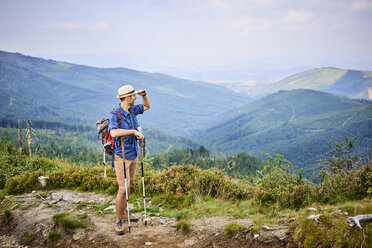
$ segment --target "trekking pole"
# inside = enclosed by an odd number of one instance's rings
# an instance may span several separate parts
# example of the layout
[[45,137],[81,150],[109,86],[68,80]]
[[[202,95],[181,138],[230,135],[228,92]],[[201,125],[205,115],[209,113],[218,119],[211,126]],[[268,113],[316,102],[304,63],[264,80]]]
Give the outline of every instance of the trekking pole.
[[128,220],[128,224],[129,232],[131,232],[131,229],[130,214],[128,202],[128,193],[127,176],[126,172],[125,157],[124,142],[123,135],[121,138],[121,142],[123,158],[124,174],[125,181],[126,195],[127,211]]
[[142,180],[143,192],[144,208],[145,217],[144,220],[144,225],[148,226],[147,225],[146,211],[146,207],[145,190],[144,177],[143,166],[143,162],[144,152],[145,152],[143,148],[145,147],[145,138],[142,138],[144,139],[140,141],[140,146],[141,162],[141,166]]
[[106,178],[107,177],[106,172],[106,164],[105,151],[104,146],[102,146],[103,150],[103,158],[104,172],[104,178]]

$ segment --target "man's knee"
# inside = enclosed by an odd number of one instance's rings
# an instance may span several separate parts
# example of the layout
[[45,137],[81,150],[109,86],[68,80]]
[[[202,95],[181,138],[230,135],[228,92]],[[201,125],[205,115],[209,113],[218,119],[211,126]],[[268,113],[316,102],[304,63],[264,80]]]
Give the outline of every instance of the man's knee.
[[125,196],[126,191],[126,187],[124,186],[120,186],[118,189],[118,194],[120,195],[124,195]]

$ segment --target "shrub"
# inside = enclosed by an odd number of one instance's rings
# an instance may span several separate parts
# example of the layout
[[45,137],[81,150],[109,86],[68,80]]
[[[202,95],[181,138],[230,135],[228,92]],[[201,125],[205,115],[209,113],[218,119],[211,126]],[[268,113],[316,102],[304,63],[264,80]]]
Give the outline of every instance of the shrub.
[[353,147],[353,142],[357,141],[357,136],[350,140],[345,135],[345,141],[340,143],[335,142],[335,147],[332,147],[332,143],[330,141],[329,146],[331,157],[324,162],[325,169],[320,172],[321,177],[325,180],[319,185],[315,187],[318,194],[316,201],[325,203],[328,202],[333,203],[348,200],[359,200],[371,195],[372,191],[372,165],[367,163],[363,166],[360,165],[358,159],[355,157],[351,156],[351,150]]
[[299,208],[310,204],[312,191],[312,186],[303,180],[302,175],[303,169],[297,174],[293,174],[293,165],[280,154],[276,154],[276,159],[267,154],[269,157],[268,163],[260,173],[261,177],[257,182],[254,194],[259,203],[263,205],[271,205],[288,208]]
[[7,193],[10,194],[18,194],[28,192],[30,192],[37,187],[41,187],[40,182],[39,184],[38,177],[44,174],[43,173],[43,172],[39,170],[31,173],[27,172],[21,175],[18,175],[11,178],[7,181],[4,188]]
[[25,155],[19,154],[19,152],[10,141],[8,136],[4,140],[0,139],[0,189],[4,188],[7,181],[11,178],[17,175],[21,175],[27,172],[30,173],[36,171],[40,171],[46,173],[58,167],[54,162],[49,159],[45,158],[35,157],[30,158]]

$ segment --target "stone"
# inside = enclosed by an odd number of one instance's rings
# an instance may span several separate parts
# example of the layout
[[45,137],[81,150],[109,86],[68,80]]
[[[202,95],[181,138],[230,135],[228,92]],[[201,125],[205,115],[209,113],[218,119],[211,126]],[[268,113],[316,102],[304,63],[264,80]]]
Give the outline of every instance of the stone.
[[[114,206],[110,206],[106,208],[102,211],[117,210],[116,209],[116,207]],[[115,211],[115,212],[116,212],[117,211]]]
[[145,245],[147,246],[151,246],[152,244],[152,242],[146,242]]

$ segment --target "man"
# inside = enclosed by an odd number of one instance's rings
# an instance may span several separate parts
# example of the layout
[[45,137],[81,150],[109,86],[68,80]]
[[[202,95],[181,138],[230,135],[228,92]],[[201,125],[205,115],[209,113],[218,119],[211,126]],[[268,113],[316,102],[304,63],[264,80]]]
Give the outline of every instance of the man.
[[[119,185],[118,193],[116,199],[116,225],[115,230],[118,235],[124,234],[123,219],[127,220],[126,201],[126,190],[124,178],[124,172],[122,148],[120,139],[123,135],[124,140],[125,160],[128,190],[128,197],[129,199],[130,187],[135,177],[138,160],[139,149],[138,140],[143,140],[144,136],[139,132],[137,130],[138,126],[137,116],[150,108],[150,102],[145,90],[135,91],[131,85],[125,85],[118,89],[118,97],[121,101],[118,108],[109,113],[109,125],[108,130],[111,136],[115,139],[114,152],[115,156],[114,163],[118,185]],[[135,105],[136,94],[142,96],[142,104]],[[137,221],[139,220],[130,215],[130,220]]]

